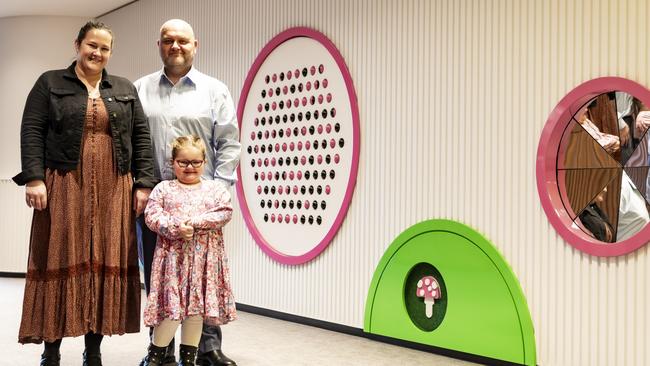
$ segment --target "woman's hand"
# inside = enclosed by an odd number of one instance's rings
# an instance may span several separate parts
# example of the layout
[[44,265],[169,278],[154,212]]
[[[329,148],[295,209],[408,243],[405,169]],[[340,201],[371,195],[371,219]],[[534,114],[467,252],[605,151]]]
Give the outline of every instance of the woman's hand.
[[47,191],[44,180],[35,180],[27,183],[26,186],[26,203],[28,207],[33,208],[37,210],[44,210],[47,206]]
[[136,188],[134,192],[133,199],[133,206],[135,210],[136,217],[140,216],[144,211],[146,207],[148,199],[152,189],[148,188]]

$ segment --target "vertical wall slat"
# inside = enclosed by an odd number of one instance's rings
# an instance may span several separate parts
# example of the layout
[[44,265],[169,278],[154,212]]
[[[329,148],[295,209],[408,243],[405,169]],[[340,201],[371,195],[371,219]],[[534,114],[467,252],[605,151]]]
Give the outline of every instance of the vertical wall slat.
[[0,200],[3,208],[0,212],[0,233],[2,233],[3,243],[2,255],[0,257],[0,271],[12,273],[25,273],[27,269],[27,264],[29,249],[29,242],[31,225],[33,210],[28,208],[25,203],[25,188],[17,186],[11,179],[0,179]]

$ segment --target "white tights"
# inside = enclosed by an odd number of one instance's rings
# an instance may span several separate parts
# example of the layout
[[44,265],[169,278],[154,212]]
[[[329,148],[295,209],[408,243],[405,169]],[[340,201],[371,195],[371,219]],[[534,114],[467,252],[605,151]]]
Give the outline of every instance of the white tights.
[[[189,317],[182,321],[181,332],[181,344],[192,346],[198,346],[202,332],[203,319],[201,315],[195,315]],[[161,323],[154,328],[153,337],[153,344],[158,347],[166,347],[172,340],[181,321],[176,321],[169,319],[164,319]]]

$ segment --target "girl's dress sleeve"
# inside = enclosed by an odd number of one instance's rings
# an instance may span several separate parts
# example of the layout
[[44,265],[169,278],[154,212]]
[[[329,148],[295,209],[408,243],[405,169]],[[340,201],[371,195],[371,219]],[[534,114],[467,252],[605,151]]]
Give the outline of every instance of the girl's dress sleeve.
[[208,230],[212,230],[221,228],[231,220],[232,216],[232,210],[230,194],[219,185],[221,189],[217,194],[216,205],[205,212],[191,219],[192,226],[197,229]]
[[164,206],[164,187],[169,187],[162,183],[156,186],[151,192],[145,211],[145,223],[151,230],[164,237],[171,239],[176,239],[180,238],[179,230],[181,221],[173,217],[169,211],[165,211]]

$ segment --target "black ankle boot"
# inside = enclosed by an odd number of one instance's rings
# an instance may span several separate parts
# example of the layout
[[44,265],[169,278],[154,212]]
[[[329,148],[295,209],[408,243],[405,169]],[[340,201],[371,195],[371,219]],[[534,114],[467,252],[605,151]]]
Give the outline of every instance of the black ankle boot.
[[60,366],[60,354],[50,354],[42,353],[40,361],[39,366]]
[[101,353],[90,353],[86,351],[83,354],[83,366],[102,366]]
[[[177,366],[176,360],[174,354],[174,350],[171,345],[166,348],[166,353],[161,364],[163,366]],[[143,366],[147,365],[146,361],[147,357],[145,357],[140,361],[139,366]]]
[[60,351],[59,351],[61,343],[61,339],[51,342],[44,342],[44,352],[42,353],[39,365],[42,366],[60,366]]
[[179,361],[178,366],[195,366],[196,354],[197,356],[198,347],[181,344],[179,352]]
[[158,347],[152,344],[150,344],[148,348],[148,353],[146,357],[142,361],[141,366],[163,366],[163,361],[165,357],[167,347]]
[[103,341],[103,335],[92,332],[88,332],[84,337],[85,349],[83,355],[83,366],[102,366],[101,353],[100,354],[102,339]]

